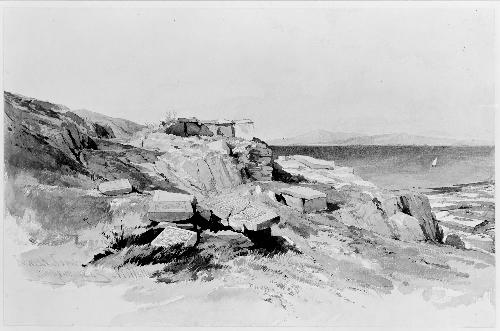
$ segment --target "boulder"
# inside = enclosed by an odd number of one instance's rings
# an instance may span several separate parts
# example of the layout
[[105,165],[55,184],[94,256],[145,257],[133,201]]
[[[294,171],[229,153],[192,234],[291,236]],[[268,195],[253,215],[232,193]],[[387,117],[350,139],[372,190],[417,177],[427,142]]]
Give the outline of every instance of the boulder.
[[190,218],[194,215],[194,210],[195,200],[194,196],[188,194],[174,193],[163,191],[155,191],[153,198],[148,211],[148,219],[156,221],[162,221],[177,222],[186,220]]
[[425,237],[420,226],[420,222],[414,217],[408,215],[401,212],[398,212],[389,218],[389,220],[394,225],[395,233],[395,237],[400,240],[409,242],[420,241],[424,241]]
[[459,249],[466,249],[465,244],[461,237],[459,235],[455,234],[450,234],[446,237],[445,242],[445,244],[448,245],[452,246]]
[[114,180],[106,182],[99,184],[98,188],[100,192],[106,195],[117,195],[124,194],[132,192],[132,187],[128,179],[122,179],[118,180]]
[[411,192],[400,196],[396,201],[399,211],[416,218],[419,222],[426,239],[435,242],[442,242],[443,238],[443,231],[439,226],[437,221],[432,213],[429,200],[425,195],[417,193],[411,193]]
[[197,233],[195,232],[182,229],[176,227],[166,226],[162,232],[150,243],[154,246],[165,247],[170,247],[174,245],[181,244],[186,247],[194,246],[197,242]]

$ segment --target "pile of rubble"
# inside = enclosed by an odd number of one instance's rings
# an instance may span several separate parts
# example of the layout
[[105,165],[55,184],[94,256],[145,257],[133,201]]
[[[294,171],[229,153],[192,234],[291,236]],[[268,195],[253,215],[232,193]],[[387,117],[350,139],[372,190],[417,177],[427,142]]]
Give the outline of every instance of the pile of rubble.
[[[155,190],[148,208],[147,218],[150,222],[148,228],[163,229],[159,235],[151,242],[152,245],[167,247],[177,244],[181,244],[186,247],[193,246],[198,242],[201,232],[208,229],[214,231],[229,230],[245,234],[252,238],[269,236],[271,233],[270,229],[272,225],[279,222],[279,216],[268,206],[258,201],[252,200],[247,197],[236,195],[230,193],[211,197],[204,200],[203,203],[199,203],[194,195]],[[108,195],[119,195],[129,193],[133,190],[127,178],[103,183],[98,186],[101,193]]]

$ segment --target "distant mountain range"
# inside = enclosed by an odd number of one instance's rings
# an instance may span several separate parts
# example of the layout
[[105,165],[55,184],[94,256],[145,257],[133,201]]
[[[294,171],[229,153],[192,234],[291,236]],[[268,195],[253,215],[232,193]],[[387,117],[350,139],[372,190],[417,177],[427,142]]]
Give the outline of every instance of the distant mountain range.
[[268,140],[267,143],[271,145],[285,146],[294,145],[387,145],[391,146],[396,145],[418,145],[441,146],[481,146],[485,145],[490,146],[495,144],[489,141],[472,139],[470,140],[465,140],[443,137],[436,137],[413,135],[404,133],[396,134],[365,135],[354,133],[347,133],[343,132],[337,133],[324,130],[317,130],[293,137]]

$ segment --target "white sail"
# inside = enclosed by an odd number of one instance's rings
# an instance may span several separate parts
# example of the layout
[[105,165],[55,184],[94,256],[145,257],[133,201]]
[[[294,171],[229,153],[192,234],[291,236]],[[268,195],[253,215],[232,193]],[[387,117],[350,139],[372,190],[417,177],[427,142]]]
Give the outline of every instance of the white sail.
[[437,164],[437,156],[433,161],[431,165],[433,167],[435,167]]

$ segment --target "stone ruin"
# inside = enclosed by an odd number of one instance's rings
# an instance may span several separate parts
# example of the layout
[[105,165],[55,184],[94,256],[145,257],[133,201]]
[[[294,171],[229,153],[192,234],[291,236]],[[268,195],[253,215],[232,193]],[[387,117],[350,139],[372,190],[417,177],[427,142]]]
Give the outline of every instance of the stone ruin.
[[279,216],[271,209],[263,204],[243,197],[230,194],[218,196],[199,205],[194,196],[189,194],[174,193],[163,191],[155,191],[147,215],[153,228],[163,228],[160,234],[152,241],[152,245],[167,247],[177,244],[181,244],[186,247],[195,245],[198,241],[200,234],[203,230],[230,230],[259,237],[270,235],[270,227],[279,221]]
[[230,138],[234,138],[253,139],[253,121],[247,119],[239,120],[199,120],[193,117],[194,118],[180,118],[164,125],[165,133],[183,137],[196,136],[220,136]]

